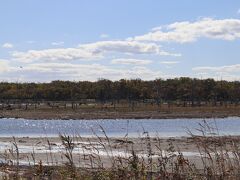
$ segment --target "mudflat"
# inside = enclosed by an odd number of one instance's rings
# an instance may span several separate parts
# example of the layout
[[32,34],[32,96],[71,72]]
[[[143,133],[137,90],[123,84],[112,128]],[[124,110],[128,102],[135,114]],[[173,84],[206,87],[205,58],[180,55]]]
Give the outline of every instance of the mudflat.
[[32,108],[24,109],[14,109],[8,110],[4,109],[0,110],[0,118],[13,118],[36,119],[79,119],[77,120],[84,119],[90,120],[93,119],[163,119],[186,118],[222,118],[226,117],[235,116],[240,117],[240,106],[233,106],[213,106],[191,107],[179,107],[175,106],[171,107],[163,106],[162,107],[150,106],[135,107],[134,109],[129,108],[97,107],[87,107],[81,108],[81,107],[73,109],[69,108],[58,108],[44,107],[40,107],[36,109]]
[[[71,137],[72,151],[74,162],[76,166],[87,167],[90,165],[90,161],[96,161],[95,164],[100,158],[102,164],[106,167],[111,167],[112,160],[116,160],[119,158],[127,159],[133,155],[132,152],[136,153],[141,158],[152,158],[157,160],[158,157],[163,156],[168,157],[181,154],[187,159],[201,168],[201,156],[203,152],[206,153],[206,149],[203,147],[214,148],[219,151],[223,144],[228,148],[232,142],[239,146],[240,144],[240,136],[229,137],[225,136],[221,137],[205,137],[197,136],[173,138],[151,138],[144,136],[137,138],[121,138],[87,137]],[[24,137],[20,138],[0,137],[0,156],[2,161],[6,161],[10,160],[13,162],[17,160],[15,143],[16,144],[20,155],[18,161],[19,159],[20,164],[27,165],[37,164],[41,161],[45,165],[55,166],[58,165],[62,165],[68,162],[67,158],[65,156],[67,148],[64,144],[65,141],[59,137],[40,137],[36,138]]]

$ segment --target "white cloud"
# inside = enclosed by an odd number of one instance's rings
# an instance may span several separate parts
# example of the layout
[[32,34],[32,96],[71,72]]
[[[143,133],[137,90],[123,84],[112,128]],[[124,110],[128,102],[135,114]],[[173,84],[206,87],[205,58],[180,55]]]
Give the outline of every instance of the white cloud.
[[[53,63],[49,62],[43,63],[38,63],[24,64],[22,69],[17,66],[11,68],[6,62],[6,60],[3,61],[0,61],[0,70],[1,74],[0,81],[9,81],[14,82],[18,81],[31,82],[48,82],[54,80],[82,80],[95,81],[100,78],[104,78],[112,80],[118,80],[123,78],[127,79],[131,79],[140,78],[144,80],[152,80],[158,78],[172,78],[182,76],[180,75],[169,75],[164,73],[160,71],[141,66],[135,66],[128,69],[97,64],[85,64],[63,63]],[[193,71],[197,73],[192,73],[191,77],[204,78],[213,78],[217,80],[223,79],[231,81],[240,79],[239,69],[240,65],[233,65],[231,66],[224,66],[224,69],[228,69],[225,72],[221,71],[222,67],[211,67],[214,71],[208,71],[204,72],[195,70]],[[234,70],[235,74],[230,71]],[[220,70],[215,70],[217,68]]]
[[180,61],[161,61],[160,63],[162,64],[171,65],[180,63]]
[[26,52],[15,52],[12,54],[13,58],[23,62],[31,62],[35,60],[48,60],[52,61],[63,60],[74,60],[78,59],[83,60],[96,59],[101,57],[99,53],[95,53],[78,48],[65,48],[60,49],[55,49],[35,50],[30,50]]
[[5,72],[9,70],[9,67],[8,62],[4,61],[6,60],[1,60],[0,58],[0,73],[1,73]]
[[240,74],[240,64],[234,64],[236,65],[221,66],[215,67],[209,66],[201,67],[197,67],[193,68],[193,71],[208,72],[219,72],[226,73],[239,72]]
[[161,46],[158,45],[154,43],[147,43],[132,41],[101,41],[97,42],[88,44],[80,44],[79,47],[90,51],[99,53],[110,52],[124,53],[133,54],[148,54],[167,55],[171,55],[171,53],[166,52],[161,49]]
[[63,46],[64,44],[64,42],[62,41],[58,42],[52,42],[51,44],[54,46]]
[[4,48],[13,48],[14,47],[13,44],[9,43],[6,43],[1,46]]
[[[160,71],[155,71],[145,67],[141,66],[136,66],[129,70],[126,70],[122,72],[123,74],[122,76],[125,78],[129,79],[133,78],[137,79],[135,78],[140,78],[144,80],[153,80],[157,78],[163,78],[168,76],[166,75]],[[117,78],[120,79],[121,79],[121,77]]]
[[178,22],[164,26],[157,27],[153,29],[153,31],[143,35],[134,37],[135,38],[129,38],[128,40],[144,41],[161,42],[175,42],[182,43],[193,42],[201,38],[219,39],[224,40],[234,40],[240,38],[240,20],[238,19],[227,19],[217,20],[209,18],[205,18],[198,21],[192,22],[186,21],[182,22]]
[[98,59],[104,57],[105,53],[113,52],[117,53],[130,54],[149,54],[162,55],[166,55],[181,56],[178,54],[172,54],[168,52],[162,50],[160,46],[154,43],[146,43],[131,41],[101,41],[93,43],[85,44],[81,44],[76,48],[60,48],[56,49],[34,50],[30,50],[26,52],[16,52],[12,53],[13,58],[17,59],[23,62],[31,62],[35,60],[48,60],[52,61],[65,60],[87,60]]
[[240,80],[240,64],[234,64],[236,65],[218,66],[213,66],[195,67],[191,69],[195,72],[196,72],[196,75],[205,78],[213,78],[217,80],[221,79],[230,81],[239,80]]
[[100,38],[105,39],[105,38],[109,38],[109,35],[104,33],[100,35]]
[[110,62],[113,64],[118,64],[133,65],[146,65],[151,63],[153,62],[149,60],[135,59],[114,59]]
[[134,67],[127,69],[115,68],[98,64],[83,64],[61,63],[35,63],[31,64],[27,64],[22,68],[12,68],[11,72],[7,76],[6,78],[13,77],[10,81],[19,80],[19,78],[16,79],[16,74],[22,77],[21,80],[24,81],[34,81],[43,82],[55,80],[82,80],[95,81],[100,78],[104,78],[112,80],[118,80],[123,78],[130,79],[140,78],[146,80],[153,80],[153,79],[166,76],[162,72],[149,69],[145,67],[139,66]]

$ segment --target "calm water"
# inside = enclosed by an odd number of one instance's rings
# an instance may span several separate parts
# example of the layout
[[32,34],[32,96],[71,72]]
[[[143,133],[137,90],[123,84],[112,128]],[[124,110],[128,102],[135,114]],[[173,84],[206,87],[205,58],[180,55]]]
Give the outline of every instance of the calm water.
[[[200,133],[195,129],[199,128],[199,123],[203,123],[203,119],[180,119],[158,120],[151,120],[147,119],[137,120],[35,120],[13,119],[0,119],[0,137],[8,137],[14,136],[18,137],[29,136],[46,136],[50,137],[58,136],[59,133],[65,133],[70,135],[74,135],[91,136],[94,132],[101,136],[103,134],[101,130],[100,126],[102,126],[106,132],[108,136],[114,137],[115,136],[124,136],[127,132],[130,137],[131,136],[139,137],[144,132],[149,132],[151,136],[157,135],[161,137],[166,137],[187,136],[187,129],[191,130],[195,135]],[[221,135],[240,135],[240,118],[236,117],[230,117],[232,118],[220,119],[210,119],[206,120],[210,126],[215,127],[217,126],[219,131]]]

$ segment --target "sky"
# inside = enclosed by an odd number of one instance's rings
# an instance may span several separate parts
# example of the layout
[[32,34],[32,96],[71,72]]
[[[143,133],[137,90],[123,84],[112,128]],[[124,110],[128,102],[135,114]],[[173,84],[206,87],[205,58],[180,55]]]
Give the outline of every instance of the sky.
[[17,82],[49,82],[55,80],[84,81],[82,80],[95,81],[102,78],[113,80],[138,78],[148,80],[182,77],[223,79],[230,81],[240,80],[240,0],[203,0],[199,1],[187,0],[123,0],[119,1],[107,0],[19,0],[0,1],[0,81]]

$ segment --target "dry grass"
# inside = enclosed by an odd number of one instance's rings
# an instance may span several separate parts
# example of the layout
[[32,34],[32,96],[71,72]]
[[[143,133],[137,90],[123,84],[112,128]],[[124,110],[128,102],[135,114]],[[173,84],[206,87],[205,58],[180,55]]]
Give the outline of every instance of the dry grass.
[[[240,179],[240,155],[239,146],[240,138],[234,137],[219,137],[217,127],[210,127],[205,121],[199,125],[199,131],[203,134],[200,136],[196,136],[190,132],[191,138],[201,155],[199,164],[195,164],[186,157],[170,143],[167,150],[162,150],[160,138],[155,138],[158,143],[153,146],[152,139],[146,131],[141,138],[141,151],[145,153],[144,156],[139,153],[139,149],[135,149],[133,142],[129,141],[127,136],[117,142],[125,149],[126,156],[114,155],[114,147],[103,128],[104,140],[96,135],[98,139],[98,145],[108,156],[104,158],[98,153],[95,145],[89,139],[89,145],[85,147],[86,152],[90,148],[94,150],[92,153],[80,154],[77,156],[72,153],[77,146],[76,142],[81,142],[81,136],[72,137],[65,135],[59,135],[63,146],[62,154],[63,164],[57,166],[53,164],[53,156],[51,152],[51,143],[49,142],[50,153],[47,155],[52,162],[45,166],[40,159],[37,163],[32,152],[32,161],[29,160],[29,165],[21,165],[18,147],[17,143],[14,138],[12,149],[7,150],[4,156],[5,162],[1,164],[2,177],[6,179],[82,179],[96,179],[103,180],[107,179],[111,180],[124,179],[142,180],[149,179],[171,179],[175,180],[196,179],[209,179],[214,180],[220,179],[224,180],[229,179]],[[79,157],[78,161],[74,158]],[[105,164],[107,159],[108,165]]]
[[95,104],[75,104],[73,109],[70,104],[66,107],[63,102],[53,106],[42,104],[35,106],[35,104],[29,104],[27,109],[23,106],[19,106],[18,104],[12,105],[10,109],[3,108],[2,110],[0,107],[0,117],[11,118],[40,119],[117,119],[146,119],[150,118],[154,119],[177,118],[204,118],[221,117],[236,116],[240,116],[240,107],[233,104],[230,104],[214,106],[211,104],[205,104],[201,106],[196,106],[192,107],[191,105],[184,107],[182,105],[174,104],[163,104],[160,106],[154,103],[149,103],[135,102],[134,107],[125,102],[125,103],[114,104],[108,103],[103,104],[99,103]]

